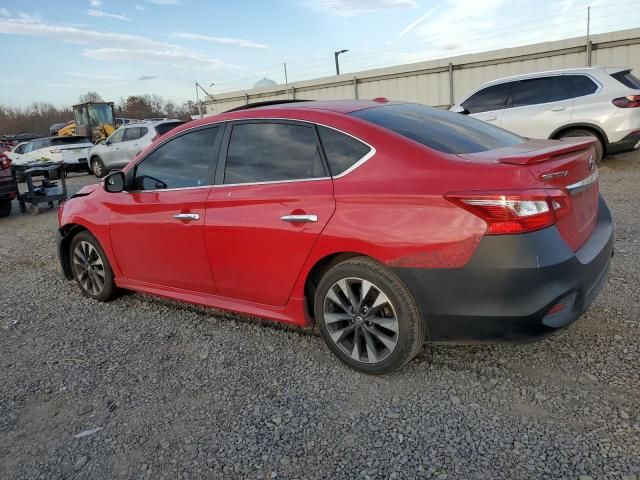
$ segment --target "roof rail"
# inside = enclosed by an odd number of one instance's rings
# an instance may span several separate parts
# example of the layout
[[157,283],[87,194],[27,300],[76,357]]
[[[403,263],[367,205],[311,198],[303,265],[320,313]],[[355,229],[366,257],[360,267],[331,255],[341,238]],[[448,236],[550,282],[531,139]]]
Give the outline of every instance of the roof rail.
[[294,100],[272,100],[268,101],[256,102],[244,105],[230,109],[222,113],[226,113],[238,111],[254,108],[273,105],[293,103],[306,102],[312,101],[313,100],[296,99]]

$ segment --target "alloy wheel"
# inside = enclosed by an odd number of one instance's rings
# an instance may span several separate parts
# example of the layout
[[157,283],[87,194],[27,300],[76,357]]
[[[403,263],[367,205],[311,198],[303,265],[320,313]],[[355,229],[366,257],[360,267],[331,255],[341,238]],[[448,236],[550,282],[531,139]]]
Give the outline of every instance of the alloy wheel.
[[77,280],[85,291],[91,295],[99,295],[105,287],[105,272],[104,263],[97,249],[90,243],[86,241],[81,241],[76,244],[73,253],[73,265],[76,275]]
[[99,177],[101,177],[103,173],[102,167],[100,161],[97,159],[95,159],[92,164],[94,174]]
[[356,361],[369,364],[381,362],[391,355],[397,346],[399,334],[399,324],[395,309],[387,295],[376,285],[366,280],[359,278],[351,277],[339,280],[330,287],[325,296],[323,310],[324,323],[333,342],[347,355]]

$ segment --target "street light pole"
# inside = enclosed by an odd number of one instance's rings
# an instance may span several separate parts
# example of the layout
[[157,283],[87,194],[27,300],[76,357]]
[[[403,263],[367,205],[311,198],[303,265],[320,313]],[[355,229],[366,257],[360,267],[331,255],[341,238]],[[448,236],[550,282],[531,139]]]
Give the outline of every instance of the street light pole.
[[338,57],[340,54],[348,52],[350,50],[344,49],[339,51],[334,52],[335,63],[336,71],[336,75],[340,75],[339,62]]

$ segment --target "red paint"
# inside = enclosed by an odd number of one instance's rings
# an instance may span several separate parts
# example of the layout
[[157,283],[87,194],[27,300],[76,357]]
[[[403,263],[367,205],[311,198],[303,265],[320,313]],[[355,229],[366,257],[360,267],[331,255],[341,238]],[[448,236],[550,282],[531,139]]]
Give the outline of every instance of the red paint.
[[[213,116],[177,127],[154,144],[195,126],[246,118],[280,118],[314,122],[344,131],[376,147],[376,154],[347,175],[335,179],[254,185],[223,185],[164,192],[106,193],[102,187],[83,189],[88,195],[69,200],[60,212],[60,225],[81,224],[98,238],[113,268],[118,286],[181,300],[300,325],[310,323],[305,300],[305,285],[311,268],[328,256],[346,252],[366,255],[394,267],[437,268],[461,268],[469,261],[488,226],[480,217],[444,199],[447,192],[559,188],[585,177],[588,150],[569,150],[554,158],[551,148],[561,142],[529,142],[512,151],[501,152],[503,157],[518,158],[517,165],[498,162],[498,152],[459,156],[440,153],[344,113],[368,106],[381,106],[376,102],[341,102],[314,102],[264,107]],[[581,221],[569,215],[559,227],[574,248],[590,228],[588,223],[574,237],[570,230]],[[279,219],[284,214],[318,214],[318,223],[290,224]],[[544,172],[570,169],[568,176],[548,183],[539,178]],[[524,152],[544,148],[547,160],[529,164]],[[172,217],[175,213],[199,213],[199,220],[186,224]],[[586,217],[590,210],[594,188],[579,207]],[[129,169],[153,148],[153,144],[125,169]]]

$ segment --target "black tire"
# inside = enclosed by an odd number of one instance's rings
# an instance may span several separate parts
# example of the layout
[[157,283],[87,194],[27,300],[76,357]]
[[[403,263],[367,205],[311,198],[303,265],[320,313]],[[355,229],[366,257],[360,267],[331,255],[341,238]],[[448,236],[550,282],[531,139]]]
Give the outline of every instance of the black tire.
[[594,132],[590,130],[575,128],[577,129],[572,129],[562,132],[557,138],[576,137],[583,137],[585,136],[595,138],[596,142],[594,146],[596,153],[596,162],[598,165],[601,163],[604,156],[604,147],[602,142],[599,136]]
[[4,199],[0,199],[0,218],[2,217],[6,217],[10,215],[12,208],[12,204],[11,200],[7,198],[2,198]]
[[[383,265],[365,257],[355,257],[336,265],[327,271],[320,281],[314,297],[314,310],[316,322],[323,340],[335,355],[343,362],[354,369],[367,374],[378,375],[387,374],[399,369],[415,357],[423,347],[425,341],[424,324],[418,308],[409,290],[395,274]],[[343,307],[349,305],[349,299],[340,285],[344,281],[353,295],[353,300],[360,300],[358,310],[348,315]],[[331,299],[337,291],[341,292],[342,308]],[[382,308],[375,305],[381,295],[387,299]],[[340,333],[349,329],[353,332],[352,339]],[[386,346],[390,339],[396,342],[392,350]],[[364,299],[360,298],[365,288],[365,282],[369,283]],[[380,333],[384,334],[384,342],[380,341]],[[341,336],[337,342],[331,336]],[[371,355],[369,346],[376,353]],[[345,316],[351,316],[350,320],[344,320]],[[332,313],[327,309],[337,309]],[[387,329],[387,325],[392,325],[392,329]],[[376,346],[382,347],[376,352]],[[379,311],[380,315],[372,314]],[[340,316],[341,320],[334,320]]]
[[97,156],[95,156],[90,159],[90,168],[94,175],[98,178],[103,178],[108,172],[102,160]]
[[[118,289],[114,282],[114,276],[107,257],[98,241],[92,234],[87,231],[82,231],[75,236],[70,243],[69,250],[69,259],[72,273],[75,280],[84,296],[105,302],[113,298],[117,293]],[[91,253],[84,258],[75,254],[77,247],[82,250],[88,243],[97,255],[96,257]],[[91,272],[87,271],[88,263],[93,263],[92,267],[97,267],[96,259],[99,259],[102,265],[102,270],[103,275],[99,275],[100,268],[94,268]],[[102,285],[99,285],[99,278],[96,282],[97,277],[104,279]],[[85,261],[88,258],[89,262]]]

